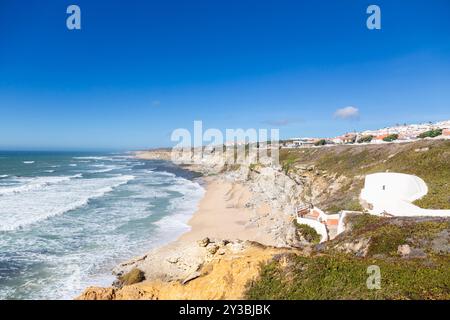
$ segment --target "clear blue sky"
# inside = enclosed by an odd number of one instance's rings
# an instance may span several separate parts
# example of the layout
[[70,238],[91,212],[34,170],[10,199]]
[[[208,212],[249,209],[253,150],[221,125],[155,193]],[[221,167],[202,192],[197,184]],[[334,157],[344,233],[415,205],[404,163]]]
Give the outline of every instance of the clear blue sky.
[[[303,136],[331,136],[356,129],[376,128],[394,124],[450,119],[450,2],[446,0],[422,1],[378,0],[373,2],[357,0],[314,1],[180,0],[149,1],[137,0],[115,1],[71,0],[0,0],[0,149],[78,149],[115,148],[130,149],[171,145],[170,136],[173,129],[181,127],[192,129],[194,120],[203,120],[205,128],[257,128],[278,127],[282,137]],[[366,28],[366,7],[371,4],[379,4],[382,14],[382,30],[372,32]],[[71,4],[79,5],[82,12],[82,30],[70,31],[66,28],[66,7]],[[359,119],[340,119],[333,116],[336,110],[351,105],[359,109]]]

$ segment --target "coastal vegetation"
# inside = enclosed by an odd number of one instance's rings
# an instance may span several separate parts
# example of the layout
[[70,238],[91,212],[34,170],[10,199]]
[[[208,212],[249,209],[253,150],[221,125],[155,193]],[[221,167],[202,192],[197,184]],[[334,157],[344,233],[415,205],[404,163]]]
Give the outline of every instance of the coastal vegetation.
[[144,272],[137,268],[132,268],[129,272],[124,274],[124,275],[118,277],[118,279],[121,285],[130,285],[141,282],[145,279]]
[[[284,256],[284,261],[274,260],[262,266],[259,279],[249,284],[246,294],[246,298],[254,300],[263,299],[279,299],[286,300],[309,299],[432,299],[450,299],[448,288],[450,284],[448,274],[449,262],[444,260],[439,264],[428,267],[418,260],[404,261],[397,260],[392,262],[379,259],[366,259],[352,258],[345,254],[337,255],[318,255],[311,257],[305,257],[292,254]],[[380,290],[368,290],[366,283],[368,277],[367,268],[372,265],[378,265],[382,273]]]
[[302,238],[306,240],[307,242],[315,244],[319,243],[321,238],[319,234],[317,233],[315,229],[305,224],[300,224],[295,220],[293,220],[294,225],[296,229],[296,233],[298,237],[298,238]]
[[359,138],[357,142],[360,143],[368,143],[372,141],[374,137],[373,135],[368,135],[364,136],[361,136],[363,137]]
[[413,218],[409,217],[405,218],[394,218],[380,217],[367,214],[354,215],[347,218],[348,232],[344,233],[341,237],[334,242],[332,241],[329,246],[336,248],[336,243],[342,242],[349,243],[355,243],[361,239],[370,239],[367,245],[367,257],[399,258],[400,254],[398,250],[399,246],[408,246],[415,249],[414,254],[421,257],[428,257],[432,260],[435,258],[443,258],[449,251],[447,235],[450,230],[450,220],[445,218]]
[[396,140],[400,137],[399,136],[398,134],[389,134],[389,135],[383,138],[383,141],[387,142],[391,142]]
[[[251,299],[450,299],[450,279],[447,274],[450,269],[449,251],[447,235],[450,229],[449,219],[413,218],[381,218],[364,214],[351,216],[348,222],[351,226],[350,230],[324,246],[317,246],[311,256],[306,256],[289,253],[275,256],[271,261],[261,264],[259,277],[247,284],[246,298]],[[368,266],[378,266],[381,274],[380,289],[371,289],[367,288]],[[350,244],[358,244],[358,250],[352,251]]]
[[421,133],[422,134],[418,135],[418,138],[426,138],[428,137],[433,138],[442,135],[443,130],[441,129],[434,129]]
[[321,139],[317,141],[313,144],[316,146],[322,146],[327,144],[327,143],[325,139]]

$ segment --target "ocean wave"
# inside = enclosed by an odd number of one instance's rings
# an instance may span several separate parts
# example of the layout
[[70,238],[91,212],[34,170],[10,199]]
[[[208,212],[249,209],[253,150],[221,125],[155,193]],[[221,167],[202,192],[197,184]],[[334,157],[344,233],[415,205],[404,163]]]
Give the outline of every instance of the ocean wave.
[[181,196],[171,199],[168,209],[172,214],[164,217],[155,223],[163,232],[169,235],[170,233],[174,237],[181,235],[182,233],[190,230],[188,223],[189,220],[198,208],[198,204],[202,197],[204,196],[205,190],[199,183],[178,177],[173,182],[174,184],[164,190],[179,192]]
[[0,188],[0,196],[14,194],[31,191],[44,188],[49,186],[53,184],[56,184],[67,181],[77,178],[81,178],[83,174],[76,174],[78,175],[66,176],[47,177],[25,178],[20,179],[24,181],[20,186],[14,187],[6,187]]
[[72,157],[72,159],[79,160],[92,160],[99,161],[103,160],[110,161],[123,161],[123,159],[114,159],[114,157],[100,156],[87,156],[85,157]]
[[[77,295],[85,288],[93,285],[108,286],[114,279],[110,272],[111,268],[120,262],[145,253],[146,251],[174,240],[190,228],[187,223],[197,209],[198,204],[204,193],[204,189],[197,182],[188,180],[167,172],[163,173],[156,171],[145,172],[150,168],[132,168],[133,172],[124,172],[131,167],[126,162],[91,161],[92,163],[78,166],[83,176],[78,175],[64,181],[50,180],[58,177],[44,177],[49,183],[40,188],[34,188],[0,196],[0,246],[8,253],[19,263],[31,267],[19,275],[10,275],[19,286],[7,285],[0,288],[0,298],[29,299],[70,299]],[[18,184],[8,186],[21,187],[39,182],[36,178],[15,177],[14,182]],[[115,174],[99,175],[90,174],[91,170],[106,170],[124,164],[128,165]],[[65,162],[61,167],[70,170]],[[50,169],[51,165],[37,170]],[[38,273],[33,273],[33,269],[39,269]],[[45,236],[37,238],[36,233]],[[91,167],[96,162],[98,166]]]
[[[7,193],[0,197],[0,208],[6,208],[1,212],[0,231],[10,231],[30,225],[53,216],[60,215],[76,209],[88,204],[90,200],[101,197],[118,187],[127,183],[135,178],[135,176],[129,175],[121,175],[109,178],[85,179],[76,179],[65,177],[57,183],[53,180],[52,183],[36,181],[32,188],[24,188],[25,186],[15,188],[22,188],[19,192]],[[45,183],[45,188],[36,187],[36,183]],[[56,177],[46,177],[47,179]]]
[[101,156],[81,156],[77,157],[72,157],[72,159],[83,160],[103,160],[107,159],[107,157]]
[[103,173],[110,172],[118,168],[105,168],[107,169],[92,170],[88,172],[93,173]]
[[100,169],[90,170],[88,171],[91,173],[102,173],[109,172],[113,170],[121,169],[125,168],[125,166],[115,165],[108,165],[101,163],[103,164],[94,164],[89,166],[95,168],[99,168]]
[[10,176],[8,175],[0,175],[0,180],[2,178],[6,178]]
[[24,164],[33,164],[36,162],[34,161],[23,161]]
[[175,178],[177,176],[173,173],[172,173],[165,171],[153,171],[149,170],[149,173],[154,173],[159,176],[171,177]]

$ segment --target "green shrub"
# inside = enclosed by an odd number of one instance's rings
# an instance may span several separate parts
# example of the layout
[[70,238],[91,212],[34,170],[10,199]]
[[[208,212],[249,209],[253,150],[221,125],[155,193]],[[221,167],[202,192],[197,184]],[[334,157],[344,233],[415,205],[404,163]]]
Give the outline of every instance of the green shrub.
[[122,285],[129,285],[141,282],[146,279],[143,271],[137,268],[133,268],[127,273],[119,277],[119,281],[120,281]]
[[382,141],[391,142],[398,139],[399,135],[397,134],[391,134],[386,137],[382,139],[384,140]]
[[296,228],[298,234],[299,234],[309,242],[315,244],[319,243],[321,238],[321,237],[316,231],[316,230],[308,225],[304,224],[299,224],[295,219],[294,221],[294,225]]
[[442,135],[443,130],[441,129],[433,129],[428,131],[427,131],[420,134],[417,138],[422,138],[432,137],[430,138],[436,137]]
[[365,135],[367,136],[363,136],[359,139],[358,140],[357,142],[360,143],[367,143],[371,142],[374,137],[373,135]]
[[325,139],[321,139],[317,141],[313,144],[316,146],[322,146],[327,144],[327,143]]

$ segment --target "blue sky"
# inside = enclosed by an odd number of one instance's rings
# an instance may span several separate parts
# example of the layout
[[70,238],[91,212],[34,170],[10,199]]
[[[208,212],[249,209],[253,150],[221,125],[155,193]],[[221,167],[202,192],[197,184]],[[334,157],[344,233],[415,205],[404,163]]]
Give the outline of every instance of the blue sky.
[[[133,149],[171,145],[170,134],[176,128],[193,129],[193,120],[202,120],[205,128],[279,128],[282,137],[305,136],[333,136],[347,131],[382,127],[394,124],[450,119],[450,2],[446,0],[424,1],[405,1],[395,0],[370,2],[357,0],[315,1],[258,1],[236,0],[221,1],[201,0],[182,1],[168,0],[162,1],[0,0],[0,149],[95,149],[106,148]],[[75,3],[81,7],[81,30],[69,31],[66,27],[66,7]],[[382,30],[366,29],[366,9],[372,3],[381,7]],[[349,106],[359,108],[358,119],[341,119],[333,116],[337,110]]]

